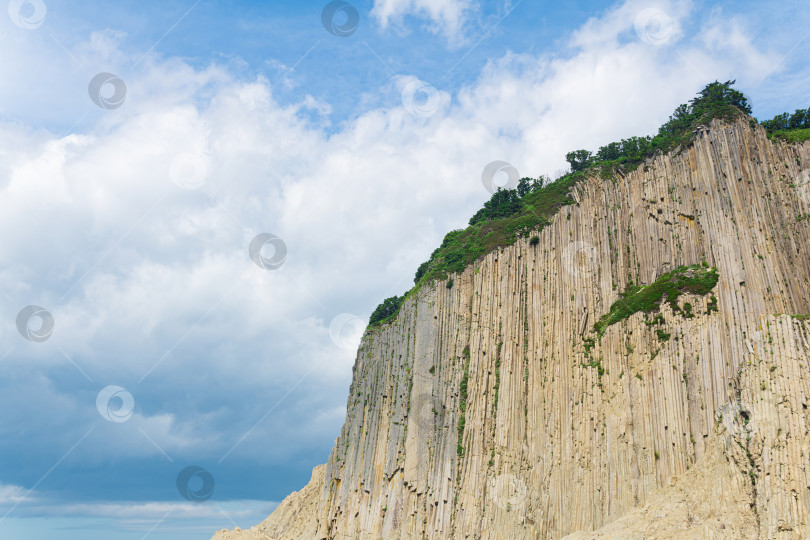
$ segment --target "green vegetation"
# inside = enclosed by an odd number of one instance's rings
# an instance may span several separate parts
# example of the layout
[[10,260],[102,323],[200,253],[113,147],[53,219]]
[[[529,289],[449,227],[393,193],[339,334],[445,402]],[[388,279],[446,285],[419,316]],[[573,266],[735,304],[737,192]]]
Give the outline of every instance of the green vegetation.
[[660,329],[657,329],[656,332],[659,341],[664,342],[669,341],[670,337],[671,339],[671,334],[667,333]]
[[[690,293],[698,295],[706,295],[716,286],[719,277],[716,268],[710,268],[705,263],[701,265],[682,266],[662,275],[651,284],[644,286],[630,284],[624,292],[620,294],[620,299],[613,303],[608,313],[602,316],[592,329],[601,337],[608,327],[628,318],[632,315],[639,312],[649,313],[659,308],[662,301],[666,300],[675,312],[682,312],[676,301],[682,293]],[[669,340],[669,335],[658,330],[658,338],[664,341]]]
[[693,307],[691,303],[687,302],[686,302],[683,307],[683,316],[686,318],[691,318],[694,316],[693,311]]
[[596,369],[599,381],[598,384],[601,389],[602,385],[601,380],[605,372],[605,371],[601,363],[601,359],[597,361],[591,360],[591,362],[582,364],[582,367],[588,367]]
[[603,146],[594,154],[586,150],[576,150],[565,155],[573,171],[583,171],[597,165],[601,166],[601,172],[619,166],[635,166],[658,153],[667,153],[680,146],[684,146],[693,140],[695,129],[715,119],[732,119],[744,113],[751,114],[751,107],[743,94],[731,87],[736,81],[721,83],[716,81],[707,85],[690,103],[678,106],[667,122],[659,128],[658,134],[653,137],[633,137]]
[[[467,228],[449,232],[439,247],[431,254],[430,259],[419,266],[414,279],[415,285],[401,297],[388,298],[376,308],[370,319],[370,326],[377,326],[393,320],[405,298],[419,290],[423,284],[446,279],[451,274],[460,272],[481,257],[498,248],[512,245],[518,238],[532,235],[529,244],[536,247],[541,240],[535,233],[547,226],[560,209],[575,202],[570,195],[572,188],[587,177],[598,177],[610,181],[616,173],[632,170],[649,158],[684,147],[693,141],[697,129],[715,119],[732,119],[751,113],[751,107],[743,94],[732,87],[734,80],[723,83],[716,81],[705,86],[693,99],[677,108],[655,136],[633,137],[605,145],[594,153],[587,150],[576,150],[566,155],[572,171],[553,181],[546,178],[522,178],[515,190],[498,190],[470,220]],[[772,134],[791,140],[803,140],[810,135],[802,132],[810,129],[809,109],[789,115],[785,113],[761,124]],[[717,309],[716,298],[709,305],[709,313]],[[453,286],[449,279],[448,288]]]
[[776,116],[773,119],[760,122],[765,129],[772,132],[780,131],[784,131],[796,129],[810,128],[810,108],[806,109],[797,109],[792,115],[786,112]]
[[398,312],[405,298],[404,294],[402,297],[393,296],[384,300],[373,312],[370,317],[369,324],[374,325],[381,324],[394,318]]
[[802,142],[810,139],[810,128],[805,129],[801,129],[785,131],[777,131],[768,134],[773,137],[779,138],[791,143],[798,142]]
[[801,321],[806,320],[810,320],[810,314],[795,314],[791,316],[796,319]]
[[548,225],[552,217],[562,206],[575,203],[569,196],[570,187],[585,177],[581,174],[567,176],[544,187],[538,183],[521,198],[515,190],[497,190],[483,207],[470,221],[470,226],[463,230],[452,231],[446,235],[441,245],[434,251],[429,260],[421,265],[417,271],[414,280],[416,287],[423,283],[445,278],[449,274],[463,271],[470,264],[480,257],[497,248],[512,245],[520,235],[525,236]]
[[767,131],[770,137],[780,138],[789,142],[800,142],[810,139],[810,108],[806,109],[797,109],[792,115],[786,112],[776,116],[770,120],[762,121],[761,124]]
[[718,304],[718,300],[716,296],[712,295],[708,304],[707,305],[707,310],[706,314],[709,315],[713,312],[719,312]]

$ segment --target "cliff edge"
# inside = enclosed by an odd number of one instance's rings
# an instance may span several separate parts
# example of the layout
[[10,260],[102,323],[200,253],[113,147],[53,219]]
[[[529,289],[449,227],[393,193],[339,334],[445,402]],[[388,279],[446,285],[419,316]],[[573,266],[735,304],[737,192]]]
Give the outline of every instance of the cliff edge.
[[[325,466],[317,467],[308,486],[287,498],[266,522],[248,531],[219,531],[214,539],[305,539],[736,538],[810,538],[810,441],[807,409],[810,404],[810,320],[800,316],[810,310],[810,142],[789,144],[768,138],[762,127],[742,117],[701,128],[690,145],[651,159],[633,171],[604,178],[596,174],[577,184],[571,194],[576,203],[562,207],[536,241],[527,237],[485,255],[461,272],[424,286],[407,298],[392,322],[368,329],[357,354],[345,423]],[[717,276],[705,289],[679,286],[674,277],[684,269]],[[672,283],[679,288],[673,300],[668,292],[651,307],[636,297]]]

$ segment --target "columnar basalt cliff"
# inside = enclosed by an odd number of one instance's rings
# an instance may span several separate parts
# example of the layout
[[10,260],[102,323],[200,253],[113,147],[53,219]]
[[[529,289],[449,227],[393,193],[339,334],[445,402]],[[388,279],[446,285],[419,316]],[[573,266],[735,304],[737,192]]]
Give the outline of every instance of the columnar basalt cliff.
[[[316,469],[309,485],[287,499],[267,521],[248,531],[219,531],[215,539],[417,539],[623,538],[810,538],[810,321],[796,315],[810,311],[810,143],[771,142],[762,127],[742,117],[702,128],[689,146],[649,160],[632,172],[579,182],[571,195],[577,203],[563,207],[534,242],[527,237],[483,257],[462,272],[420,288],[405,301],[393,322],[368,329],[358,352],[344,426],[325,467]],[[672,303],[664,299],[653,312],[637,311],[598,331],[593,328],[631,284],[650,284],[682,265],[707,275],[716,267],[718,279],[706,295],[685,290]]]

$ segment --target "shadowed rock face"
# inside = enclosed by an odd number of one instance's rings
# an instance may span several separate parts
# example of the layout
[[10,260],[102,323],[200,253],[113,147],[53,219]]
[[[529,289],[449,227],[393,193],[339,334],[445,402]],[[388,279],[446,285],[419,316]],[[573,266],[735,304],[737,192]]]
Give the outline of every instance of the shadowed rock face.
[[[770,142],[762,129],[741,121],[711,124],[687,149],[654,159],[623,177],[590,179],[576,187],[577,204],[563,208],[533,247],[527,238],[488,255],[454,277],[452,289],[439,282],[408,299],[392,324],[368,331],[358,351],[345,424],[324,469],[317,468],[308,487],[290,496],[268,520],[250,531],[219,531],[215,539],[484,538],[795,538],[810,537],[810,435],[810,322],[789,315],[810,313],[810,220],[796,219],[810,212],[810,142],[793,145]],[[663,324],[649,325],[652,315],[637,313],[609,327],[588,351],[583,341],[630,281],[648,284],[672,268],[705,262],[718,268],[719,281],[709,296],[681,295],[678,305],[692,304],[692,318],[662,303]]]

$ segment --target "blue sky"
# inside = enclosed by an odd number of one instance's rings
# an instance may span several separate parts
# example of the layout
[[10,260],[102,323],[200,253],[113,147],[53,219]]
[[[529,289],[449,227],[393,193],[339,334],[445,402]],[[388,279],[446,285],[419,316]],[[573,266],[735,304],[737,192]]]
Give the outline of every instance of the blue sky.
[[[320,20],[326,2],[75,2],[47,0],[38,4],[15,1],[0,23],[0,236],[4,245],[0,258],[0,442],[0,538],[173,538],[206,539],[215,529],[254,526],[288,493],[305,485],[312,467],[325,461],[343,421],[355,349],[369,313],[381,299],[408,290],[415,271],[448,231],[462,226],[489,195],[481,184],[481,170],[492,160],[507,160],[525,176],[553,175],[565,169],[564,152],[655,131],[673,109],[713,79],[736,79],[760,119],[807,104],[810,13],[802,2],[570,2],[564,3],[401,0],[355,1],[360,25],[346,38],[330,34]],[[175,483],[187,466],[201,467],[216,483],[210,498],[195,503],[182,497]],[[40,318],[18,327],[18,314],[29,305],[40,306],[53,318],[53,332],[36,340]],[[248,247],[259,234],[272,234],[285,245],[286,259],[266,247],[267,265]],[[112,83],[92,97],[87,86],[101,72],[121,80],[123,102],[110,104]],[[191,493],[203,488],[197,475]]]

